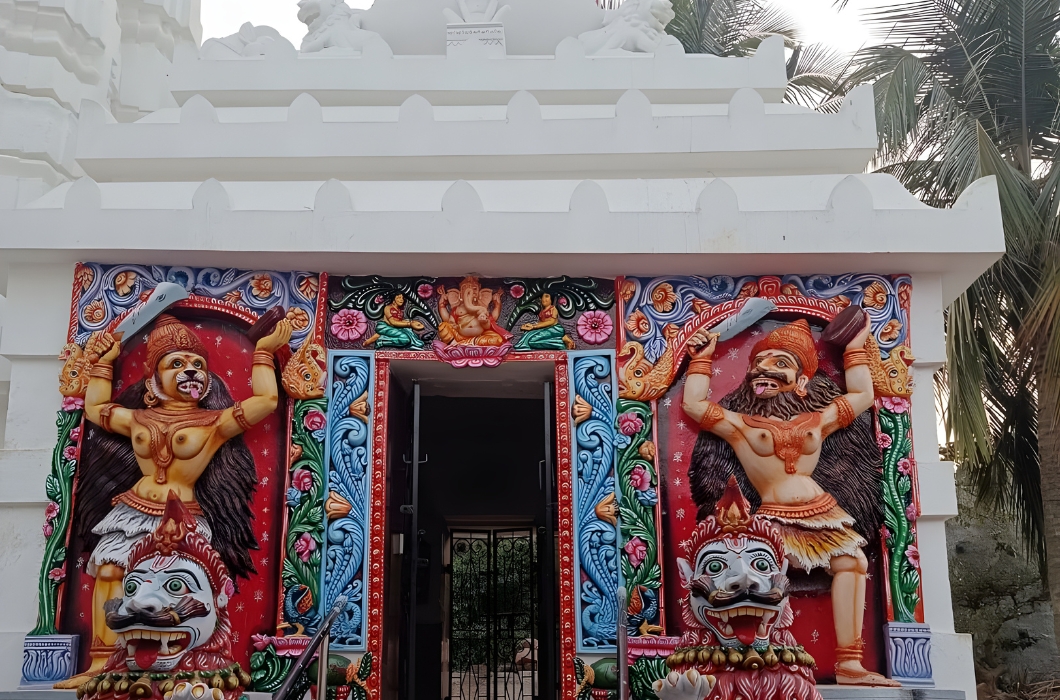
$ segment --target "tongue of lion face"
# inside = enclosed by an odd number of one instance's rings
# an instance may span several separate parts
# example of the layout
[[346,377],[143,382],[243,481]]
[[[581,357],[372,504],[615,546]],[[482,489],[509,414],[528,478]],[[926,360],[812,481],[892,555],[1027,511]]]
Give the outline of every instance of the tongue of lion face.
[[147,671],[154,665],[160,652],[161,644],[160,640],[146,639],[138,639],[136,642],[136,648],[134,656],[137,666],[142,670]]
[[749,646],[756,640],[756,634],[761,618],[751,615],[743,615],[730,618],[729,623],[733,630],[737,639],[743,644]]

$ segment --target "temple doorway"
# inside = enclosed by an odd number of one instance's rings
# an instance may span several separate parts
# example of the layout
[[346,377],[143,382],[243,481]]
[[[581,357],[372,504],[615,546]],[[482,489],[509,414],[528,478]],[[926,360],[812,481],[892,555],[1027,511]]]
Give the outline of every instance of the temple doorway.
[[[555,561],[555,524],[550,520],[556,491],[552,459],[554,403],[551,396],[554,363],[522,363],[492,368],[457,370],[437,362],[393,362],[391,413],[399,399],[404,407],[405,434],[391,439],[404,441],[404,450],[393,450],[389,477],[391,549],[387,619],[401,670],[393,686],[397,697],[424,700],[527,700],[557,698],[557,580]],[[419,461],[411,459],[417,447]]]

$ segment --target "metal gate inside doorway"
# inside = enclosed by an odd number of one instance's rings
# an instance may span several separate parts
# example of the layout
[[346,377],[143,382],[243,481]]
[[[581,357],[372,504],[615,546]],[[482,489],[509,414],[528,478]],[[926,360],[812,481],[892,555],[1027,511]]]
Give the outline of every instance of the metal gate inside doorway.
[[538,695],[537,600],[537,545],[534,528],[503,530],[453,530],[450,538],[449,653],[449,697],[453,700],[530,700]]

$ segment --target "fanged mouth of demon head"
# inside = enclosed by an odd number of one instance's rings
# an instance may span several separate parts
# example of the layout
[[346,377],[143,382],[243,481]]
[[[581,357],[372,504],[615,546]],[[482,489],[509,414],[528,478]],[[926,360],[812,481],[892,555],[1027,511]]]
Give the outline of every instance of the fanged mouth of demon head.
[[109,600],[105,605],[107,626],[117,633],[117,644],[126,650],[126,663],[131,670],[148,671],[168,671],[174,669],[187,652],[206,643],[214,633],[218,620],[208,576],[196,562],[182,558],[166,567],[168,558],[159,557],[144,560],[124,577],[123,598]]
[[778,530],[767,519],[751,515],[749,503],[740,490],[735,478],[731,477],[724,493],[716,506],[714,515],[700,522],[693,534],[689,549],[692,559],[678,558],[677,563],[682,584],[688,595],[682,602],[688,624],[709,630],[723,647],[749,647],[764,648],[774,642],[774,632],[786,612],[788,583],[783,541]]
[[754,539],[739,537],[720,540],[708,544],[697,552],[694,567],[686,560],[679,559],[678,564],[683,582],[689,590],[689,601],[692,613],[699,623],[713,631],[723,647],[769,645],[772,630],[778,620],[787,595],[786,561],[778,563],[776,554],[768,544]]

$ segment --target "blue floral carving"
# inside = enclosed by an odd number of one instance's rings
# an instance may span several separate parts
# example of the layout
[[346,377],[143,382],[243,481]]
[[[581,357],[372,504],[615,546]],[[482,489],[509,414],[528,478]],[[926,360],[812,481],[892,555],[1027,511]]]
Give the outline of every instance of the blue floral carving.
[[332,627],[332,642],[337,648],[357,651],[366,649],[366,636],[364,626],[364,585],[367,557],[370,480],[369,455],[370,420],[350,414],[350,408],[371,389],[372,369],[371,353],[352,351],[333,351],[329,354],[330,386],[327,446],[329,491],[350,505],[349,513],[328,520],[325,532],[322,611],[328,611],[341,593],[348,597],[346,608]]
[[77,321],[76,342],[83,344],[91,332],[104,329],[116,318],[139,303],[141,294],[152,291],[162,281],[180,284],[190,293],[218,300],[224,300],[260,315],[274,306],[281,305],[286,309],[299,308],[307,313],[309,324],[293,333],[292,347],[297,348],[313,329],[319,283],[317,273],[303,272],[248,271],[229,268],[196,268],[179,266],[107,265],[86,262],[79,270],[78,279],[80,294],[77,305]]
[[572,354],[573,380],[576,397],[591,407],[591,415],[576,426],[576,475],[574,492],[577,541],[575,580],[580,582],[579,651],[585,652],[614,650],[616,644],[617,594],[619,583],[617,526],[601,518],[597,512],[598,504],[617,497],[615,486],[614,460],[617,437],[615,427],[616,416],[612,376],[613,358],[609,355],[584,355]]
[[[720,275],[711,277],[697,277],[693,276],[646,278],[626,278],[633,286],[633,296],[625,306],[626,318],[639,310],[648,320],[648,331],[643,335],[630,335],[628,339],[638,341],[643,345],[646,359],[654,364],[667,348],[662,329],[668,324],[682,325],[696,315],[692,302],[706,302],[712,306],[737,298],[744,287],[751,283],[757,283],[760,278],[752,276],[734,277]],[[881,351],[888,352],[895,347],[907,342],[909,320],[899,301],[898,288],[912,283],[908,275],[892,276],[873,274],[850,273],[839,275],[780,276],[781,285],[792,285],[803,296],[828,300],[841,295],[852,303],[863,304],[866,289],[875,282],[879,282],[887,292],[886,302],[879,308],[866,306]],[[652,303],[651,292],[664,282],[672,287],[677,298],[668,309],[665,303],[657,307]],[[901,322],[901,330],[897,338],[885,340],[880,338],[880,332],[891,319]]]

